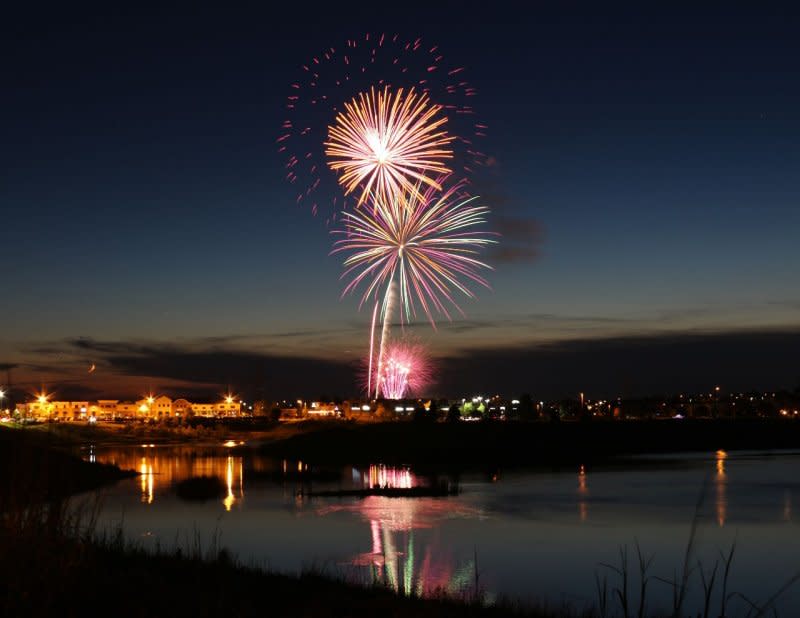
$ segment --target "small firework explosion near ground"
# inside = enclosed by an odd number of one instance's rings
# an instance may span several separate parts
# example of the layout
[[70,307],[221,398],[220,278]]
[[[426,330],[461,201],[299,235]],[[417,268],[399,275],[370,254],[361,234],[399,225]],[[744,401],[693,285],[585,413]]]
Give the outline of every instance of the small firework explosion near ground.
[[415,342],[407,340],[388,342],[383,354],[383,359],[374,370],[373,383],[379,386],[379,395],[388,399],[403,399],[410,396],[420,396],[424,390],[431,382],[432,368],[431,361],[424,346]]

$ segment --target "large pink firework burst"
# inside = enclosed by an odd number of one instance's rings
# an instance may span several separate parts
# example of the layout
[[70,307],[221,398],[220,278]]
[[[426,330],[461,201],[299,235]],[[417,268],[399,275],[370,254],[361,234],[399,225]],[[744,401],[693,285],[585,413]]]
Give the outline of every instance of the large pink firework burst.
[[343,296],[364,285],[360,306],[371,298],[378,300],[383,294],[383,323],[387,321],[386,313],[393,282],[396,282],[401,306],[401,318],[409,321],[417,315],[417,305],[424,312],[431,324],[435,326],[434,313],[439,313],[450,319],[450,307],[462,312],[455,299],[456,291],[470,298],[475,296],[468,286],[470,282],[488,287],[488,283],[478,272],[491,267],[476,258],[481,249],[494,242],[491,233],[481,229],[488,211],[486,207],[476,205],[477,197],[466,197],[460,183],[440,192],[432,187],[401,194],[392,199],[378,199],[371,202],[370,207],[342,213],[345,227],[335,231],[345,236],[334,243],[333,253],[346,252],[344,278],[353,277],[344,289]]
[[335,123],[329,126],[325,152],[328,158],[328,166],[339,174],[339,183],[344,187],[346,196],[358,188],[360,192],[356,206],[361,205],[372,192],[380,202],[402,193],[415,192],[420,183],[438,189],[442,188],[434,178],[451,172],[444,162],[454,156],[450,145],[454,138],[443,129],[448,119],[441,114],[441,106],[432,104],[426,93],[418,94],[412,89],[405,93],[402,87],[394,93],[386,86],[382,89],[371,88],[369,93],[361,93],[345,105],[345,112],[337,114]]
[[432,380],[432,366],[430,358],[424,346],[413,339],[404,338],[400,340],[392,341],[387,343],[383,361],[380,366],[373,366],[372,382],[379,385],[379,395],[387,399],[403,399],[410,396],[420,396]]
[[405,38],[397,34],[367,33],[360,37],[348,39],[341,45],[322,50],[302,65],[297,79],[291,84],[286,100],[286,116],[277,139],[278,150],[285,158],[285,177],[296,189],[295,199],[298,205],[307,205],[315,215],[319,211],[329,222],[336,217],[336,213],[350,208],[362,193],[354,190],[349,197],[341,198],[334,173],[327,169],[323,143],[327,140],[327,128],[344,109],[344,104],[373,88],[382,89],[387,85],[395,92],[402,88],[406,93],[412,89],[441,107],[441,114],[447,117],[448,133],[456,137],[447,147],[453,151],[453,158],[448,165],[459,177],[468,177],[476,167],[486,165],[489,158],[482,150],[480,144],[488,127],[476,116],[473,104],[476,89],[467,81],[464,67],[447,60],[437,45],[424,43],[422,38]]

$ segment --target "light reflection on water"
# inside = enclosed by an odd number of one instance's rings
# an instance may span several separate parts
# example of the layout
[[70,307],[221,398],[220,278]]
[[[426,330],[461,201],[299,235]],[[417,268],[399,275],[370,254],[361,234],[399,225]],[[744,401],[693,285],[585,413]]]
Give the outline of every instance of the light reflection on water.
[[445,591],[450,594],[459,594],[465,591],[474,567],[472,561],[458,563],[446,547],[442,545],[440,535],[433,535],[428,543],[420,543],[414,531],[432,527],[431,523],[415,517],[416,510],[425,512],[429,520],[432,511],[439,510],[435,499],[401,500],[399,505],[397,499],[372,496],[351,507],[326,507],[317,511],[321,518],[336,511],[357,513],[369,526],[371,545],[370,551],[353,556],[349,561],[350,566],[368,568],[370,581],[381,582],[401,594],[421,596],[439,591]]
[[408,467],[397,467],[373,464],[369,466],[368,472],[368,476],[364,477],[364,488],[400,488],[407,489],[417,486],[417,480]]
[[[793,494],[800,490],[795,476],[800,456],[717,452],[683,457],[664,465],[610,469],[580,467],[559,471],[517,471],[459,476],[462,495],[445,498],[309,498],[302,489],[413,487],[436,481],[409,468],[379,465],[318,470],[301,461],[273,461],[246,451],[242,453],[223,448],[141,446],[91,449],[85,456],[142,473],[137,479],[122,482],[105,492],[104,505],[110,522],[122,516],[129,535],[167,544],[180,532],[195,528],[209,538],[219,527],[223,543],[244,561],[269,562],[270,567],[293,572],[322,560],[366,583],[381,582],[403,594],[427,594],[439,589],[453,594],[470,593],[480,572],[480,586],[495,594],[573,601],[578,606],[594,600],[594,573],[599,562],[613,562],[620,546],[638,539],[647,554],[657,554],[655,576],[668,577],[681,561],[700,488],[707,487],[698,521],[702,549],[695,558],[712,564],[720,549],[726,550],[735,538],[738,544],[729,588],[755,598],[767,598],[800,567],[800,537],[792,513]],[[178,481],[197,476],[217,476],[228,489],[222,499],[204,503],[182,502],[174,492]],[[800,615],[800,592],[783,599],[785,615]],[[668,608],[670,591],[653,586],[652,601]]]
[[123,469],[135,470],[139,472],[140,501],[151,506],[157,498],[172,495],[175,483],[189,478],[203,476],[216,476],[225,483],[227,491],[222,503],[226,511],[230,511],[234,504],[244,499],[244,476],[243,457],[230,455],[207,449],[201,450],[185,447],[162,448],[149,445],[143,445],[139,447],[128,447],[101,451],[99,458],[93,449],[89,459],[116,465]]
[[715,455],[716,457],[716,473],[714,482],[716,493],[715,497],[716,509],[716,518],[719,527],[724,527],[727,516],[726,479],[725,462],[727,458],[727,453],[723,450],[718,450]]
[[578,498],[579,515],[581,522],[586,522],[588,519],[588,496],[587,473],[584,465],[580,465],[578,473],[578,490],[579,500]]

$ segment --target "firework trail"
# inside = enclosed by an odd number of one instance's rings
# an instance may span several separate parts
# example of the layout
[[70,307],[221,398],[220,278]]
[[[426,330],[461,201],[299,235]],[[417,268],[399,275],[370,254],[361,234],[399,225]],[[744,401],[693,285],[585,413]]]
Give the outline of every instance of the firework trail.
[[452,159],[453,151],[448,146],[455,139],[443,130],[448,118],[440,114],[441,106],[431,104],[426,94],[418,95],[413,88],[406,93],[401,87],[393,94],[386,85],[381,91],[371,88],[368,94],[361,93],[345,105],[346,112],[338,114],[334,125],[330,126],[325,152],[330,169],[340,173],[339,180],[347,195],[360,187],[360,195],[355,206],[360,206],[373,191],[377,200],[387,200],[403,192],[415,192],[420,182],[440,190],[441,186],[427,174],[431,172],[437,176],[452,172],[444,164],[443,159]]
[[492,268],[474,257],[486,246],[495,242],[488,232],[477,229],[484,221],[489,209],[474,204],[477,197],[466,197],[461,192],[461,184],[456,184],[439,195],[433,188],[400,195],[391,200],[374,200],[370,208],[342,213],[345,228],[333,231],[345,236],[335,242],[332,253],[348,253],[342,278],[353,277],[343,291],[343,296],[364,285],[360,306],[373,297],[377,300],[382,290],[385,295],[380,315],[384,324],[391,320],[389,295],[393,281],[397,282],[401,323],[416,318],[418,305],[435,328],[434,312],[451,319],[449,307],[463,313],[454,298],[456,290],[470,298],[475,296],[467,286],[470,281],[489,288],[488,282],[479,274],[479,270]]
[[379,302],[376,301],[373,311],[371,324],[368,365],[367,376],[367,394],[370,395],[372,391],[371,385],[372,375],[373,373],[372,366],[374,355],[374,334]]
[[[290,86],[286,99],[286,115],[276,141],[278,150],[285,158],[285,178],[297,190],[295,198],[298,205],[306,205],[316,215],[319,208],[330,224],[338,212],[353,207],[355,200],[351,197],[333,197],[339,195],[335,175],[327,171],[324,142],[328,141],[327,128],[340,113],[346,112],[343,104],[374,88],[381,92],[387,85],[393,91],[416,92],[441,106],[441,114],[447,117],[448,130],[453,139],[446,147],[454,152],[450,167],[460,177],[470,176],[475,168],[487,165],[490,157],[480,149],[488,127],[475,114],[473,103],[477,91],[466,78],[465,68],[447,60],[437,45],[426,43],[420,38],[407,39],[397,34],[366,33],[361,36],[343,41],[341,45],[322,50],[302,65],[297,78]],[[363,194],[354,189],[349,193],[357,199]]]
[[[380,389],[382,386],[381,382],[383,374],[383,364],[386,342],[389,335],[391,320],[384,317],[383,321],[380,345],[378,353],[377,364],[377,377],[375,387],[375,397],[378,397]],[[382,316],[391,316],[392,312],[393,303],[395,295],[395,285],[391,280],[387,287],[382,310]]]

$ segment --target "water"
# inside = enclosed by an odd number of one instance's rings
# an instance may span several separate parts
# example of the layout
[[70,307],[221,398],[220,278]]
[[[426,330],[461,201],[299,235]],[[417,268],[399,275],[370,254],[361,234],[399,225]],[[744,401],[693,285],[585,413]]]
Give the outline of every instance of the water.
[[[608,577],[609,589],[619,583],[616,575],[599,563],[619,564],[619,547],[628,546],[633,592],[639,589],[634,541],[646,556],[654,555],[647,597],[651,610],[671,608],[671,588],[654,577],[669,579],[680,570],[697,503],[701,499],[693,567],[700,561],[707,572],[735,540],[737,546],[728,588],[757,601],[765,601],[791,576],[800,571],[800,496],[797,474],[800,453],[711,453],[632,459],[614,467],[549,471],[516,471],[459,475],[460,495],[446,498],[309,498],[300,491],[385,485],[407,487],[436,481],[405,468],[347,467],[324,471],[310,470],[304,462],[271,460],[252,453],[232,451],[229,447],[117,447],[86,450],[86,457],[142,473],[105,490],[103,518],[110,526],[122,521],[127,534],[147,546],[189,545],[197,532],[206,544],[219,532],[222,544],[243,561],[287,572],[315,567],[365,582],[377,579],[401,592],[429,593],[439,588],[454,594],[471,594],[477,585],[490,598],[538,599],[557,604],[566,601],[578,608],[596,602],[595,573]],[[189,503],[176,496],[175,483],[199,475],[218,475],[227,489],[219,499]],[[800,615],[800,586],[793,587],[779,599],[781,615]],[[687,609],[701,610],[701,583],[697,572],[692,577]],[[744,615],[747,609],[742,601],[733,601],[731,615]],[[718,615],[719,584],[711,614]]]

